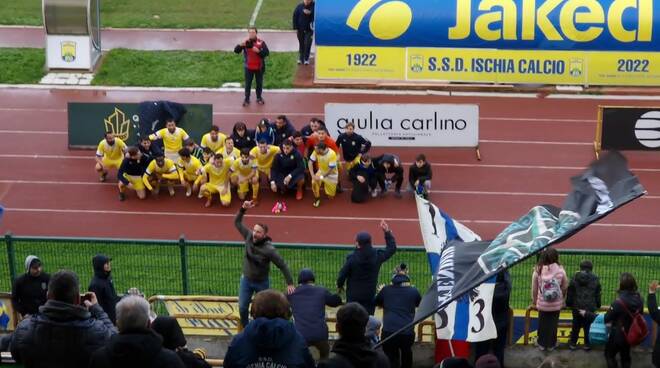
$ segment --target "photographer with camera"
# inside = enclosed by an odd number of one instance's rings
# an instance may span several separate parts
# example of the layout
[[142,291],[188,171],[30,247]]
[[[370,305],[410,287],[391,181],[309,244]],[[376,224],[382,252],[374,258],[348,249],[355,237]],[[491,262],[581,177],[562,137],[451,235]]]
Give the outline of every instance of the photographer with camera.
[[20,322],[12,336],[11,347],[11,353],[16,362],[27,368],[38,367],[65,368],[88,368],[91,354],[98,349],[104,346],[117,332],[112,323],[97,301],[96,295],[91,291],[81,297],[79,280],[76,274],[71,271],[63,270],[56,273],[51,277],[48,287],[46,304],[39,308],[39,312]]
[[269,51],[265,42],[257,37],[258,30],[254,27],[249,27],[248,32],[249,38],[235,47],[234,52],[237,54],[243,52],[245,72],[245,98],[242,106],[248,106],[250,103],[250,96],[252,83],[252,79],[256,79],[256,95],[258,104],[265,104],[262,97],[263,77],[265,70],[265,58],[269,55]]

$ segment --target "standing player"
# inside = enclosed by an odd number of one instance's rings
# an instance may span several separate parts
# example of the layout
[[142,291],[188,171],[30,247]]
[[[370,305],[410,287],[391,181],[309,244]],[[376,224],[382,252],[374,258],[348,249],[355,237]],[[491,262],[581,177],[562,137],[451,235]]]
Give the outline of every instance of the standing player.
[[146,168],[150,162],[144,154],[136,147],[130,147],[128,150],[128,157],[124,159],[118,171],[118,180],[119,200],[124,202],[126,188],[132,188],[136,193],[139,199],[146,199],[146,194],[145,187],[142,178]]
[[184,148],[179,151],[179,158],[177,162],[177,167],[181,184],[186,188],[186,197],[190,197],[192,193],[198,191],[201,180],[199,173],[202,167],[200,160],[192,156],[188,149]]
[[[308,164],[308,168],[312,179],[312,189],[315,198],[313,204],[314,207],[319,207],[320,203],[320,189],[322,185],[325,193],[331,200],[335,196],[338,182],[337,156],[334,151],[329,149],[325,143],[321,142],[316,146],[315,150],[310,157]],[[314,172],[314,166],[315,162],[318,166],[318,170]]]
[[216,152],[222,148],[227,137],[225,134],[221,133],[219,127],[215,125],[213,125],[210,132],[203,135],[202,137],[200,146],[203,149],[207,147],[209,148],[214,152]]
[[103,140],[100,141],[96,153],[96,162],[95,169],[99,174],[99,182],[105,182],[107,177],[109,168],[119,168],[126,152],[126,144],[120,139],[115,137],[112,132],[106,132]]
[[164,147],[164,153],[167,158],[174,162],[178,159],[178,152],[184,145],[185,140],[189,139],[189,135],[182,128],[178,128],[174,120],[168,120],[166,124],[166,128],[159,130],[148,137],[153,141],[162,139]]
[[259,179],[256,160],[250,157],[250,150],[246,148],[242,149],[238,160],[234,160],[233,167],[233,173],[231,177],[232,184],[237,187],[237,193],[241,201],[245,199],[250,189],[250,185],[252,188],[252,198],[254,202],[258,198],[259,188]]
[[230,206],[231,198],[230,176],[232,169],[232,159],[228,158],[224,158],[221,154],[215,154],[213,161],[205,165],[201,170],[201,174],[205,176],[208,175],[208,181],[200,187],[200,191],[207,199],[204,207],[210,207],[212,203],[212,198],[213,194],[219,194],[221,204],[226,207]]
[[[268,183],[270,181],[270,177],[272,165],[276,154],[280,152],[279,147],[270,145],[264,140],[258,142],[258,146],[253,148],[250,152],[250,156],[257,160],[257,164],[259,179],[260,182],[261,177],[266,177]],[[256,199],[252,201],[256,204]]]
[[360,135],[354,132],[355,127],[354,123],[350,122],[345,125],[345,132],[339,135],[336,141],[337,146],[341,148],[343,157],[346,164],[346,170],[349,171],[355,166],[360,163],[360,159],[361,155],[366,153],[370,150],[371,142]]
[[174,181],[180,179],[175,165],[173,161],[161,154],[158,156],[149,164],[142,177],[143,182],[147,189],[148,189],[155,195],[159,194],[161,180],[165,180],[168,188],[169,195],[174,197],[175,193],[173,183]]

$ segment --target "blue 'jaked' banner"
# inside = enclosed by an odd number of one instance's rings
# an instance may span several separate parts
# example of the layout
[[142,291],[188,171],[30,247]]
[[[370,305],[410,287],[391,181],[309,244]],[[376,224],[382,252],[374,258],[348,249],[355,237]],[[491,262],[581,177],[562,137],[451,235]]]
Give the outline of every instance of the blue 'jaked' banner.
[[509,49],[631,51],[660,51],[660,3],[655,0],[404,0],[317,0],[316,5],[316,44],[325,46],[445,47]]

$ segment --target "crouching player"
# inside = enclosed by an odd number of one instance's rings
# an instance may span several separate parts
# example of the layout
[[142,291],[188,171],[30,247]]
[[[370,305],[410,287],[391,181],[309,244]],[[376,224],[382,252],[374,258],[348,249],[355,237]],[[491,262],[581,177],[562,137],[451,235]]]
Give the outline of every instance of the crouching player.
[[250,185],[252,188],[252,197],[253,201],[258,198],[259,188],[259,178],[257,170],[257,164],[255,160],[250,157],[250,149],[246,148],[241,150],[239,159],[233,161],[233,172],[231,176],[231,181],[233,186],[237,187],[237,193],[240,199],[244,201],[250,189]]
[[[330,200],[336,195],[338,179],[338,162],[336,153],[332,150],[328,148],[324,142],[320,142],[316,146],[314,151],[310,157],[308,164],[308,168],[312,179],[312,187],[314,198],[313,207],[319,207],[320,203],[320,190],[322,186],[324,191]],[[314,166],[315,162],[318,166],[318,170],[314,172]]]
[[131,188],[135,191],[139,199],[146,199],[146,193],[144,184],[142,180],[142,176],[149,162],[146,158],[144,158],[140,150],[136,147],[130,147],[128,150],[128,157],[123,160],[118,172],[118,178],[119,200],[124,202],[126,188]]
[[210,207],[212,203],[212,198],[213,194],[219,194],[221,204],[226,207],[230,206],[231,198],[230,176],[232,171],[231,163],[232,165],[232,158],[225,158],[220,154],[215,154],[213,161],[207,164],[202,168],[201,173],[204,178],[208,175],[208,181],[201,186],[200,191],[207,199],[204,207]]
[[190,197],[192,193],[198,191],[201,180],[201,175],[199,175],[202,165],[199,159],[191,155],[190,151],[186,148],[182,148],[179,152],[179,158],[177,162],[177,167],[180,181],[186,190],[186,197]]
[[106,132],[103,140],[100,141],[96,153],[96,162],[95,169],[99,174],[99,181],[105,182],[109,168],[118,168],[122,164],[122,160],[126,151],[126,144],[120,139],[115,137],[112,132]]
[[161,154],[159,154],[148,166],[143,175],[142,178],[145,187],[151,191],[153,195],[158,195],[160,188],[161,181],[165,180],[170,196],[175,196],[175,191],[173,186],[174,182],[179,180],[179,175],[173,161]]

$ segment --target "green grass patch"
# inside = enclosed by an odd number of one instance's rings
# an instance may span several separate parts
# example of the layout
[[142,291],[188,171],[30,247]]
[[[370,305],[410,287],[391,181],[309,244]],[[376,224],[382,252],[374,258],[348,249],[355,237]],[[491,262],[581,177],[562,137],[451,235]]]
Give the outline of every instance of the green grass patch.
[[288,30],[292,29],[292,17],[295,7],[303,0],[264,0],[260,11],[257,17],[255,24],[258,28],[271,29],[277,29]]
[[13,84],[31,84],[38,83],[45,74],[44,68],[45,60],[45,53],[44,49],[21,48],[0,48],[0,83]]
[[[100,69],[92,82],[95,85],[120,86],[181,87],[203,87],[216,88],[227,82],[239,82],[243,85],[244,77],[243,56],[232,52],[182,51],[145,51],[121,49],[114,49],[107,54]],[[271,53],[266,60],[267,68],[264,83],[264,88],[291,88],[296,68],[296,53]]]
[[42,25],[42,0],[2,0],[0,7],[0,24],[9,25],[30,25],[37,26]]

